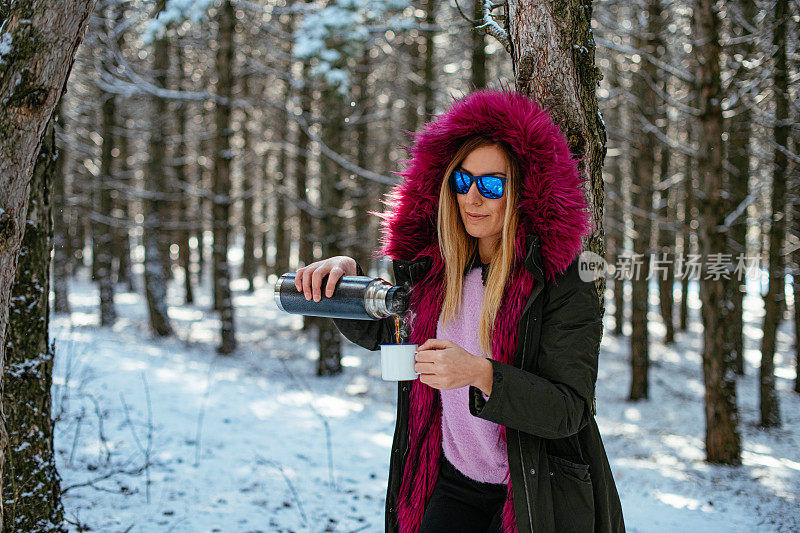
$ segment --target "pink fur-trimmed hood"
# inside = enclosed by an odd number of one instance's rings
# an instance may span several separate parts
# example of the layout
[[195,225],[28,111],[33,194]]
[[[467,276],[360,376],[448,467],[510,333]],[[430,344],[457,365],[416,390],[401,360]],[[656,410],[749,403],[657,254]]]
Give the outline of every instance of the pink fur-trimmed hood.
[[464,140],[473,134],[483,134],[505,142],[517,157],[523,173],[523,185],[519,201],[520,221],[519,233],[536,233],[541,237],[545,277],[552,280],[556,273],[563,271],[581,250],[581,238],[593,229],[590,214],[582,186],[583,179],[570,152],[566,139],[545,111],[532,99],[512,91],[480,90],[454,102],[446,112],[427,123],[422,131],[415,136],[410,158],[403,161],[406,167],[400,174],[402,181],[392,189],[384,203],[389,209],[384,213],[373,213],[381,218],[382,234],[381,249],[377,255],[406,260],[414,259],[433,245],[437,250],[436,223],[439,190],[444,179],[444,170]]
[[[492,343],[492,359],[513,365],[522,311],[538,279],[524,266],[529,248],[528,235],[538,235],[541,246],[541,281],[552,280],[569,266],[582,249],[582,237],[593,229],[577,163],[572,157],[565,138],[546,112],[531,99],[510,91],[481,90],[454,102],[446,112],[429,122],[415,137],[405,169],[401,172],[402,182],[395,186],[384,203],[389,209],[384,213],[372,212],[382,219],[382,245],[376,256],[387,256],[395,260],[414,261],[426,256],[432,259],[430,270],[415,282],[409,305],[409,342],[420,344],[436,335],[436,326],[443,303],[444,269],[436,232],[439,190],[445,180],[444,171],[463,142],[472,135],[482,134],[503,142],[512,150],[520,164],[522,180],[519,203],[519,225],[514,246],[516,259],[496,320]],[[416,533],[436,482],[442,444],[440,395],[438,390],[415,379],[409,393],[408,419],[396,422],[407,431],[408,447],[396,504],[399,533]],[[509,475],[508,496],[502,511],[503,530],[507,533],[516,533],[512,483]],[[506,427],[501,425],[500,436],[506,441]]]

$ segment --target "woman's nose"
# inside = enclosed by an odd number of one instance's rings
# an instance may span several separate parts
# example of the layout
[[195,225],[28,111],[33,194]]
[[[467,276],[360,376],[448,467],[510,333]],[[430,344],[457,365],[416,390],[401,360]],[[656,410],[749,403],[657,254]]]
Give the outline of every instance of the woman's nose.
[[467,193],[467,200],[471,203],[480,203],[481,195],[477,188],[477,183],[473,182],[470,187]]

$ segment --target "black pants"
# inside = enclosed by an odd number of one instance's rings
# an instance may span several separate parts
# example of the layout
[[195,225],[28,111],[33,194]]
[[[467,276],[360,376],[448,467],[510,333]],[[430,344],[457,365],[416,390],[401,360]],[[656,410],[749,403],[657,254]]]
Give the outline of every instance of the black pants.
[[507,497],[507,485],[480,482],[467,477],[448,461],[442,451],[439,474],[430,499],[426,507],[418,533],[442,533],[447,532],[470,533],[502,533],[502,510]]

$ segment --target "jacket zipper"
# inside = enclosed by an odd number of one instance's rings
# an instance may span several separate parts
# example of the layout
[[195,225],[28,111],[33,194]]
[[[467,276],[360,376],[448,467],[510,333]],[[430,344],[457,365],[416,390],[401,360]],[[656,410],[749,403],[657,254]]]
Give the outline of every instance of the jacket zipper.
[[[528,492],[527,469],[524,463],[524,459],[522,451],[522,445],[520,433],[518,430],[517,434],[519,446],[520,463],[522,467],[523,480],[523,484],[525,491],[525,503],[528,513],[529,521],[529,525],[532,531],[533,525],[533,521],[531,512],[529,490]],[[525,334],[523,342],[523,349],[521,361],[521,366],[524,370],[524,362],[527,344],[528,332],[528,326],[525,329]]]
[[[523,484],[525,491],[525,504],[528,512],[529,524],[530,529],[533,530],[533,519],[531,509],[527,478],[527,469],[524,463],[524,459],[522,451],[522,444],[520,432],[518,431],[517,433],[519,448],[520,463],[522,467],[523,480]],[[528,333],[530,325],[530,318],[529,316],[525,331],[523,342],[523,348],[521,360],[521,368],[524,368],[524,364],[527,345]],[[534,263],[541,276],[544,277],[538,264]],[[534,246],[538,246],[537,242]]]

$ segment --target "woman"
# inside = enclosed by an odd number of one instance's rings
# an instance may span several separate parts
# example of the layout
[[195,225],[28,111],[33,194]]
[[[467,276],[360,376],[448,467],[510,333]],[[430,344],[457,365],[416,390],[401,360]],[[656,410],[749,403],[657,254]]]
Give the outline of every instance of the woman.
[[[594,416],[594,392],[602,324],[596,286],[577,275],[583,236],[592,230],[580,173],[562,134],[536,102],[514,92],[483,90],[457,101],[418,134],[401,182],[389,195],[390,212],[381,214],[384,232],[380,256],[391,257],[396,283],[412,287],[409,317],[410,342],[420,344],[415,367],[421,374],[417,380],[398,383],[398,408],[386,501],[386,532],[477,531],[531,532],[594,531],[624,531],[621,506]],[[296,283],[308,298],[321,299],[321,278],[329,273],[325,296],[331,296],[340,275],[364,274],[352,258],[340,255],[297,270]],[[333,319],[338,329],[351,341],[373,351],[381,344],[395,342],[392,317],[379,321]]]

